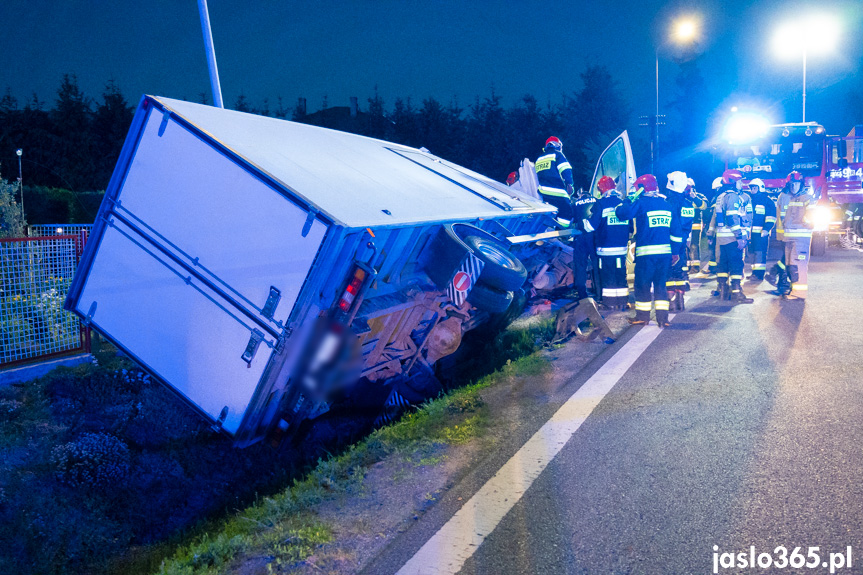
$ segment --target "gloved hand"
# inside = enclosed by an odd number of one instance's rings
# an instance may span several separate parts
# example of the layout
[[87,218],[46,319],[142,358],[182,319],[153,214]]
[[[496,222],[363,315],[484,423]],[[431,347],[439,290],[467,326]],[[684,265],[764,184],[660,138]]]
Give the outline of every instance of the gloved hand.
[[761,235],[761,237],[769,237],[770,235],[770,231],[766,230],[762,230]]
[[680,258],[680,256],[678,255],[672,255],[671,260],[672,267],[673,266],[675,266],[678,262]]
[[643,187],[640,187],[636,189],[635,188],[631,189],[627,195],[626,199],[630,201],[631,202],[633,202],[640,196],[644,189]]
[[747,245],[747,243],[745,239],[738,239],[737,241],[737,245],[738,249],[742,251],[746,249]]

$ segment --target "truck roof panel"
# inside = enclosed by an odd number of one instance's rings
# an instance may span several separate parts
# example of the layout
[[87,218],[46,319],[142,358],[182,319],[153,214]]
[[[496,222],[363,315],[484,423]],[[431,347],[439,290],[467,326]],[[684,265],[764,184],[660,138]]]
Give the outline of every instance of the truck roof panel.
[[270,177],[286,191],[318,209],[333,221],[350,228],[402,225],[418,223],[500,217],[510,212],[551,212],[554,208],[477,173],[443,160],[425,151],[353,134],[289,121],[160,97],[146,97],[183,120],[204,136],[225,147],[246,163]]

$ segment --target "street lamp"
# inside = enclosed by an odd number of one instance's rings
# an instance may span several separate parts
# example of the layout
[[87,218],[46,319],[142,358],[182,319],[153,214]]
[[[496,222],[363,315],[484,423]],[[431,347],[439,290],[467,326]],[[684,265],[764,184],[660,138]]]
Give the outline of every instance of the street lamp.
[[18,182],[21,201],[21,208],[22,226],[24,223],[24,209],[23,188],[22,169],[21,160],[22,162],[23,149],[20,148],[16,150],[16,154],[18,158],[19,170]]
[[655,165],[658,149],[659,101],[659,60],[658,56],[660,48],[671,42],[679,44],[687,44],[695,40],[697,36],[699,27],[698,22],[692,17],[677,19],[672,26],[672,32],[669,38],[656,47],[655,52],[655,71],[656,87],[655,85],[656,105],[653,126],[653,136],[651,139],[651,172],[655,174]]
[[773,48],[781,57],[794,58],[802,56],[803,68],[802,113],[802,121],[806,123],[806,101],[807,59],[810,54],[821,54],[831,52],[835,47],[839,32],[839,27],[835,19],[825,15],[816,15],[801,20],[786,23],[779,28],[773,38]]

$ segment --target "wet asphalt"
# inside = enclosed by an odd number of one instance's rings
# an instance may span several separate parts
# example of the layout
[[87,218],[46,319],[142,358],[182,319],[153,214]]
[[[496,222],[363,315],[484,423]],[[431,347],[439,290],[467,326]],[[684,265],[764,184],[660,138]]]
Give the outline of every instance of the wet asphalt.
[[[708,284],[694,291],[687,310],[674,317],[673,326],[657,337],[462,568],[462,574],[641,574],[731,573],[828,573],[828,554],[852,551],[853,569],[838,569],[836,573],[863,573],[863,382],[861,378],[863,310],[863,253],[833,249],[810,264],[810,293],[806,301],[783,300],[767,293],[770,285],[745,286],[756,302],[732,307],[708,297]],[[454,496],[445,500],[393,543],[366,569],[365,573],[394,573],[459,508]],[[579,373],[554,397],[538,402],[515,439],[526,438],[633,334],[633,329]],[[742,567],[723,553],[768,553],[780,561],[780,545],[806,556],[815,545],[819,559],[806,558],[811,568]],[[470,496],[519,446],[515,446],[486,458],[455,490]]]

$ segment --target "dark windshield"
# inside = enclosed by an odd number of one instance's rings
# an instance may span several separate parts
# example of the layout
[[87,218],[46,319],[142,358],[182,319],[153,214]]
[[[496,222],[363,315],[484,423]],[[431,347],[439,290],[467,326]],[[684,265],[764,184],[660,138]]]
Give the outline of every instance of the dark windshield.
[[820,175],[822,170],[824,138],[823,128],[819,133],[805,126],[799,127],[772,127],[765,138],[747,145],[733,146],[730,151],[729,167],[739,169],[745,173],[764,178],[776,178],[785,177],[789,172],[796,170],[808,177]]

